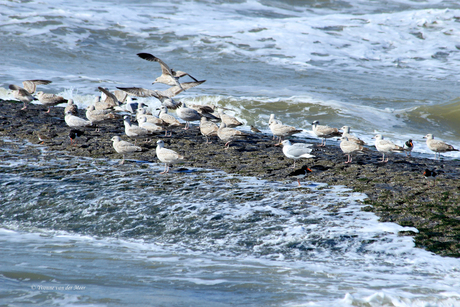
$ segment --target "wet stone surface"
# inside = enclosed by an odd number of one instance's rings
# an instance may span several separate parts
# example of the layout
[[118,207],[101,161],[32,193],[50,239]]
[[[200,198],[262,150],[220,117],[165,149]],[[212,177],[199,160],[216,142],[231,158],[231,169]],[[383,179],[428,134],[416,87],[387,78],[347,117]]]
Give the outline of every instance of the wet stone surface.
[[[354,157],[352,164],[345,164],[346,157],[340,150],[338,142],[329,140],[325,148],[315,147],[313,154],[316,158],[297,161],[295,170],[308,167],[313,171],[300,181],[312,181],[323,182],[333,185],[344,185],[356,192],[362,192],[368,196],[363,205],[363,210],[373,212],[379,216],[381,222],[394,222],[404,226],[412,226],[418,229],[419,233],[407,232],[399,234],[414,236],[416,246],[444,256],[460,257],[460,160],[446,160],[436,161],[431,159],[413,158],[400,154],[393,155],[388,163],[380,163],[381,156],[372,145],[367,145],[371,151],[367,154]],[[173,169],[184,168],[191,169],[196,168],[217,169],[230,173],[297,184],[297,178],[292,175],[293,160],[288,159],[283,155],[281,147],[275,145],[271,135],[255,134],[247,139],[233,142],[228,150],[224,150],[224,144],[216,138],[212,138],[212,144],[205,144],[205,140],[195,124],[190,130],[175,129],[172,137],[165,137],[161,134],[148,139],[139,139],[135,142],[143,148],[143,152],[137,152],[127,156],[127,165],[135,159],[160,164],[155,155],[156,141],[163,138],[166,147],[175,150],[185,156],[185,163],[173,167]],[[111,136],[118,135],[124,140],[132,141],[124,133],[122,117],[117,120],[100,124],[100,132],[89,128],[84,129],[84,135],[79,138],[76,145],[71,145],[69,137],[70,128],[65,124],[63,107],[54,107],[48,115],[44,106],[29,104],[27,110],[21,110],[22,103],[0,100],[0,149],[5,139],[27,140],[36,144],[41,143],[37,135],[37,131],[45,132],[52,137],[43,144],[48,150],[65,152],[70,155],[98,158],[119,159],[123,157],[112,148]],[[422,174],[426,168],[431,169],[435,168],[445,171],[437,177],[435,187],[433,181],[427,181]],[[305,142],[319,144],[319,139],[302,139],[291,137],[292,142]],[[30,158],[37,157],[37,150],[31,147]],[[79,110],[79,116],[85,118],[85,110]]]

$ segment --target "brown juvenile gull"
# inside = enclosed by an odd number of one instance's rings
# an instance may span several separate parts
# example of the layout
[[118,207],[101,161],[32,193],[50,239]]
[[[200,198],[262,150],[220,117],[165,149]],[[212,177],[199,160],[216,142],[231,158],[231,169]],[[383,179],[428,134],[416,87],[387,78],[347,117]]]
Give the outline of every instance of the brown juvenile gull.
[[15,98],[23,102],[23,106],[22,110],[26,109],[27,107],[26,103],[29,103],[34,100],[38,99],[34,97],[31,95],[35,92],[37,84],[38,85],[46,85],[51,83],[53,81],[45,80],[26,80],[22,82],[24,88],[20,87],[16,85],[12,84],[9,85],[9,89],[13,90],[13,94]]
[[[183,125],[180,121],[173,116],[169,114],[168,113],[168,109],[166,106],[162,105],[160,108],[159,118],[163,121],[166,127],[182,127]],[[168,136],[168,130],[166,130],[165,135],[166,136]],[[172,136],[172,132],[170,132],[169,136]]]
[[120,164],[124,164],[125,160],[125,155],[131,153],[138,151],[142,151],[142,148],[131,143],[126,141],[122,141],[120,137],[118,136],[113,136],[111,140],[113,141],[113,146],[116,152],[122,154],[123,158]]
[[52,107],[62,103],[66,103],[69,101],[61,96],[59,96],[54,94],[46,93],[39,91],[37,94],[39,101],[44,105],[48,107],[48,111],[45,113],[49,113],[51,108]]
[[162,72],[161,76],[157,77],[153,83],[161,83],[169,85],[174,86],[174,85],[181,86],[181,84],[178,79],[187,75],[195,81],[199,81],[193,77],[189,74],[182,71],[176,71],[169,68],[169,66],[160,59],[151,54],[147,53],[138,53],[137,55],[141,58],[150,61],[159,63],[161,67]]
[[106,89],[101,87],[97,87],[102,93],[100,98],[95,101],[95,106],[96,110],[102,110],[111,109],[115,107],[120,105],[120,103],[117,97],[112,93]]
[[46,85],[52,83],[52,81],[46,80],[27,80],[22,82],[23,85],[25,90],[32,94],[36,91],[36,86],[39,85]]
[[309,154],[313,151],[312,150],[311,148],[312,144],[301,143],[297,143],[293,144],[288,140],[285,140],[280,143],[283,145],[283,152],[286,157],[294,160],[294,164],[291,168],[295,168],[295,163],[297,159],[304,158],[313,158],[316,156]]
[[434,140],[434,138],[433,134],[428,134],[422,138],[427,138],[426,143],[428,147],[431,151],[435,152],[435,159],[440,159],[441,153],[443,152],[454,151],[458,151],[460,150],[456,149],[451,145],[447,144],[444,142],[440,140]]
[[388,154],[392,154],[396,152],[403,152],[404,150],[403,148],[397,145],[390,141],[384,139],[382,135],[379,134],[372,138],[375,139],[375,146],[377,150],[383,154],[381,163],[382,162],[388,162],[388,156],[385,160],[385,154],[390,155]]
[[193,109],[187,107],[185,103],[182,103],[181,105],[176,111],[177,116],[186,122],[185,128],[183,129],[185,130],[189,129],[190,126],[190,122],[193,121],[200,120],[202,116],[199,112]]
[[184,156],[181,155],[174,151],[170,149],[164,148],[164,141],[162,140],[157,140],[156,154],[158,158],[161,162],[165,163],[165,170],[159,174],[164,174],[169,172],[169,164],[174,164],[184,160]]
[[27,103],[29,103],[34,100],[38,100],[38,99],[34,97],[26,90],[16,85],[10,84],[9,87],[9,89],[13,90],[13,92],[14,98],[22,102],[23,102],[23,108],[20,110],[23,110],[27,108],[26,102]]
[[219,111],[219,116],[221,121],[224,122],[225,122],[226,126],[230,128],[235,128],[235,127],[243,125],[243,124],[234,117],[230,115],[226,114],[222,111]]
[[206,117],[202,117],[200,121],[200,125],[199,126],[201,134],[205,136],[206,138],[206,143],[204,144],[210,144],[209,137],[213,136],[217,136],[218,131],[219,127],[213,122],[208,120]]
[[194,87],[201,84],[207,80],[202,80],[204,81],[188,82],[182,83],[182,87],[177,86],[173,86],[168,89],[163,91],[155,90],[151,90],[143,88],[135,87],[116,87],[119,89],[126,92],[131,95],[139,97],[154,97],[158,99],[161,103],[170,109],[177,109],[181,103],[171,98],[174,97],[184,90]]
[[249,134],[233,128],[226,127],[226,124],[223,122],[221,122],[220,126],[217,132],[218,138],[225,142],[225,146],[224,146],[226,150],[229,148],[229,144],[234,140],[238,138],[243,138],[251,135]]
[[[106,121],[117,119],[118,116],[108,110],[96,110],[95,106],[93,105],[92,105],[87,107],[86,114],[87,119],[94,124],[100,123]],[[98,131],[98,130],[99,129],[95,130]]]
[[352,140],[349,140],[348,136],[343,135],[341,139],[340,147],[344,154],[346,154],[348,158],[346,162],[344,163],[351,163],[352,161],[352,156],[350,156],[354,153],[364,153],[362,152],[367,151],[369,150],[362,145]]
[[290,136],[294,134],[302,132],[302,130],[299,130],[294,127],[286,125],[284,125],[278,120],[273,120],[269,126],[270,129],[273,134],[273,136],[281,142],[284,137]]
[[78,108],[76,104],[74,103],[73,99],[68,99],[67,104],[67,105],[64,110],[64,114],[67,114],[65,113],[69,112],[73,115],[77,116],[78,114]]
[[350,127],[348,126],[344,126],[339,130],[343,130],[342,137],[344,136],[347,137],[348,141],[354,142],[359,145],[365,145],[365,142],[358,138],[350,134]]
[[147,114],[147,113],[146,109],[142,108],[140,108],[136,110],[136,120],[137,118],[138,122],[140,117],[144,117],[146,118],[146,122],[154,124],[159,126],[163,126],[165,125],[164,121],[157,116]]
[[143,128],[147,130],[152,133],[161,133],[165,130],[160,126],[152,123],[147,122],[147,117],[145,116],[140,116],[137,121],[138,121],[139,127]]
[[327,138],[338,137],[342,136],[342,135],[341,131],[340,133],[337,128],[333,128],[326,125],[320,125],[319,121],[316,120],[312,122],[312,129],[315,134],[319,137],[322,138],[322,143],[317,146],[324,147],[326,144],[326,140]]
[[93,127],[93,123],[92,122],[79,117],[73,115],[69,112],[65,114],[65,121],[68,126],[72,128],[92,127]]

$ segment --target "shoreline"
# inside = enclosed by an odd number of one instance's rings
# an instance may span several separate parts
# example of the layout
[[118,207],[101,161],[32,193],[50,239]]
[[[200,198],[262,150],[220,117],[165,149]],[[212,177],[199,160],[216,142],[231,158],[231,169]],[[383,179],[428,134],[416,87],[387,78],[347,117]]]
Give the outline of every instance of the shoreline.
[[[369,153],[353,157],[352,164],[345,164],[346,158],[336,142],[329,141],[325,148],[315,147],[313,154],[317,158],[298,160],[296,170],[308,166],[312,171],[300,182],[313,181],[322,182],[332,185],[344,185],[356,192],[364,193],[369,197],[363,201],[363,210],[373,212],[378,216],[380,222],[394,222],[402,226],[410,226],[418,229],[419,233],[400,231],[400,235],[414,236],[416,247],[423,248],[442,256],[460,257],[460,166],[460,160],[445,160],[437,161],[432,159],[407,157],[403,154],[392,155],[388,163],[380,163],[381,155],[371,144]],[[297,178],[291,176],[293,160],[286,158],[271,136],[266,134],[255,134],[245,140],[231,142],[229,150],[224,150],[224,143],[215,137],[211,138],[212,144],[207,145],[197,126],[193,125],[190,130],[185,131],[181,128],[173,130],[173,137],[164,137],[164,133],[151,137],[151,141],[138,140],[137,144],[143,148],[143,152],[137,152],[127,156],[127,165],[133,159],[162,163],[155,157],[156,139],[164,140],[166,148],[172,149],[185,156],[185,162],[172,168],[191,167],[221,170],[229,173],[276,181],[291,181],[297,184]],[[78,139],[76,146],[72,146],[68,136],[70,129],[64,122],[64,107],[54,107],[49,114],[45,113],[47,108],[41,105],[28,104],[26,110],[21,110],[22,103],[14,101],[0,100],[0,143],[4,143],[1,138],[27,139],[33,143],[41,143],[33,132],[37,130],[50,132],[55,136],[44,144],[49,150],[66,152],[72,155],[98,158],[121,159],[122,155],[115,152],[112,145],[111,137],[118,134],[124,140],[130,140],[125,134],[122,119],[100,124],[101,133],[91,129],[82,129],[86,133]],[[437,177],[436,186],[424,178],[423,173],[426,168],[431,169],[436,168],[445,171]],[[290,137],[291,141],[319,144],[319,139]],[[79,116],[85,118],[85,110],[79,110]]]

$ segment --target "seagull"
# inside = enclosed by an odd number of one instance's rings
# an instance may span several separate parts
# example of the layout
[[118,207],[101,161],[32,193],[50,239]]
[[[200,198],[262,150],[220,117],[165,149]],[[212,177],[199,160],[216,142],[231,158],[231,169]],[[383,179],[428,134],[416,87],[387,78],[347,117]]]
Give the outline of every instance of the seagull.
[[297,143],[293,144],[288,140],[285,140],[280,143],[283,145],[283,152],[286,157],[294,160],[294,164],[291,168],[295,168],[295,163],[297,159],[304,158],[313,158],[316,156],[309,154],[313,151],[312,150],[311,148],[312,144],[301,143]]
[[24,88],[19,87],[19,86],[12,84],[9,85],[9,89],[13,90],[14,97],[22,102],[23,102],[23,106],[22,110],[26,109],[27,107],[26,103],[29,103],[34,100],[38,99],[34,97],[31,95],[35,92],[37,84],[38,85],[46,85],[52,83],[52,81],[46,80],[26,80],[22,82]]
[[161,65],[162,75],[157,77],[153,83],[161,83],[173,86],[177,85],[177,86],[181,87],[181,84],[178,79],[187,75],[195,81],[199,81],[193,77],[189,74],[181,71],[175,71],[169,68],[169,66],[160,59],[151,54],[147,53],[138,53],[137,55],[141,58],[153,62],[157,62]]
[[86,116],[90,122],[91,121],[94,124],[99,123],[105,121],[116,119],[117,117],[116,115],[108,110],[96,110],[95,106],[94,105],[90,105],[89,107],[88,105],[86,112]]
[[348,159],[345,163],[351,163],[352,159],[351,155],[356,152],[363,153],[363,151],[367,151],[369,150],[362,145],[361,145],[353,141],[349,140],[347,136],[345,136],[345,132],[344,134],[341,138],[340,149],[347,155]]
[[243,125],[243,124],[234,117],[230,115],[223,113],[223,111],[219,111],[219,116],[222,122],[225,122],[226,126],[230,128],[235,128],[235,127]]
[[[159,118],[165,123],[165,126],[170,127],[181,127],[184,125],[178,121],[175,117],[169,114],[168,113],[168,109],[166,106],[162,105],[160,108]],[[167,130],[165,136],[168,136],[168,132]],[[172,136],[172,132],[171,132],[169,136]]]
[[184,156],[181,155],[174,151],[170,149],[164,148],[164,141],[162,140],[157,140],[156,154],[158,158],[161,162],[165,163],[165,170],[159,174],[164,174],[169,172],[169,164],[172,164],[177,163],[183,160],[184,160]]
[[73,115],[77,116],[78,114],[78,108],[76,104],[74,103],[73,99],[68,99],[67,104],[67,105],[64,110],[64,114],[68,112],[69,112]]
[[226,127],[226,124],[223,122],[221,122],[220,126],[217,132],[218,138],[225,142],[225,147],[226,151],[229,147],[229,144],[234,140],[238,138],[243,138],[249,136],[250,134],[241,131],[233,128]]
[[111,140],[113,141],[113,146],[116,152],[123,155],[123,158],[120,164],[124,164],[126,154],[138,151],[142,151],[142,148],[131,143],[126,141],[122,141],[120,137],[118,136],[113,136]]
[[161,103],[170,109],[177,109],[181,103],[171,99],[183,91],[188,89],[199,85],[205,82],[206,80],[201,81],[189,82],[182,83],[181,87],[177,86],[173,86],[168,89],[164,91],[152,90],[136,87],[117,87],[118,89],[126,92],[131,95],[139,97],[154,97],[158,99]]
[[301,186],[300,182],[300,178],[301,179],[305,178],[308,174],[309,173],[313,172],[312,171],[311,169],[305,166],[301,167],[303,168],[294,171],[289,174],[288,176],[291,176],[297,178],[298,184],[300,186]]
[[101,87],[97,88],[102,92],[101,97],[97,100],[95,102],[95,108],[98,110],[102,110],[111,109],[115,107],[120,105],[120,103],[117,97],[112,93],[106,89]]
[[404,150],[403,148],[397,145],[390,141],[386,140],[384,140],[382,135],[379,134],[372,138],[376,139],[375,144],[376,149],[383,154],[381,163],[382,162],[388,162],[388,156],[385,160],[385,154],[389,155],[395,152],[403,152]]
[[411,156],[411,151],[412,151],[414,146],[412,140],[413,139],[410,139],[403,144],[403,148],[405,152],[406,156]]
[[93,123],[92,122],[79,117],[73,115],[69,112],[68,111],[65,115],[65,121],[68,126],[72,128],[92,127],[93,127]]
[[83,131],[76,129],[71,129],[69,133],[69,137],[71,142],[71,145],[76,144],[76,139],[85,133]]
[[339,130],[343,130],[342,137],[344,136],[347,137],[348,141],[354,142],[357,144],[361,145],[365,145],[365,142],[358,138],[350,134],[350,127],[348,126],[344,126]]
[[434,136],[432,134],[428,134],[422,138],[427,138],[426,143],[428,147],[431,151],[435,152],[435,159],[440,159],[440,153],[444,152],[453,151],[458,151],[460,150],[456,149],[451,145],[445,143],[445,142],[438,140],[434,140]]
[[433,186],[437,185],[436,184],[436,176],[440,174],[445,172],[441,170],[436,170],[436,168],[432,170],[426,169],[425,170],[423,174],[426,179],[429,180],[433,180],[434,183]]
[[49,113],[51,108],[52,107],[62,103],[66,103],[69,101],[61,96],[58,96],[54,94],[45,93],[41,91],[40,90],[37,94],[39,101],[44,105],[48,107],[48,111],[45,113]]
[[273,120],[269,125],[269,127],[273,134],[273,136],[277,138],[281,143],[282,138],[285,137],[290,136],[294,134],[302,132],[302,130],[299,130],[294,127],[290,126],[284,125],[279,121],[277,120]]
[[138,118],[138,122],[139,126],[140,127],[147,130],[152,133],[162,133],[164,130],[161,126],[148,122],[146,116],[141,116]]
[[189,129],[190,125],[190,121],[200,120],[202,116],[199,112],[193,109],[187,107],[185,103],[182,103],[181,105],[176,111],[177,116],[183,120],[187,122],[186,123],[184,130],[185,130]]
[[206,138],[206,143],[204,144],[210,144],[209,137],[213,136],[217,136],[218,130],[219,128],[214,122],[210,121],[205,117],[201,117],[200,124],[199,126],[201,134],[205,136]]
[[319,121],[317,120],[316,120],[312,122],[312,129],[315,134],[319,137],[322,138],[322,144],[317,146],[324,147],[326,144],[326,139],[328,138],[337,137],[341,137],[342,133],[338,131],[340,129],[330,127],[326,125],[320,125]]
[[139,137],[146,136],[152,134],[149,130],[143,128],[136,125],[131,124],[131,122],[129,116],[124,116],[124,120],[125,134],[129,137]]
[[149,123],[151,123],[160,126],[164,126],[165,124],[165,122],[157,116],[148,114],[145,108],[140,108],[136,110],[136,118],[139,122],[139,118],[144,117],[146,118],[146,122]]

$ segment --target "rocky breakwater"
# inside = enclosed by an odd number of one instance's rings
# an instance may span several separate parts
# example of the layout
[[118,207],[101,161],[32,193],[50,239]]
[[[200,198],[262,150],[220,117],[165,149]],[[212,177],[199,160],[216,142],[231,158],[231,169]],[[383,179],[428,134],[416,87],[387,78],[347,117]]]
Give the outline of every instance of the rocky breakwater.
[[[460,161],[454,160],[436,161],[432,159],[414,158],[397,155],[393,156],[388,163],[380,163],[381,156],[373,146],[369,146],[371,152],[354,158],[353,163],[345,164],[346,159],[336,142],[330,140],[325,148],[316,147],[312,153],[316,158],[298,161],[296,169],[308,167],[313,171],[300,181],[311,181],[323,182],[333,185],[344,185],[358,192],[365,193],[368,197],[363,204],[363,210],[375,212],[382,222],[394,222],[404,226],[412,226],[418,229],[418,233],[408,232],[399,234],[414,236],[416,245],[443,256],[460,257]],[[212,144],[206,144],[197,127],[193,126],[190,130],[176,129],[171,138],[160,134],[149,141],[139,139],[137,143],[144,151],[131,154],[128,158],[159,163],[155,156],[156,140],[163,139],[166,147],[172,149],[185,156],[185,163],[180,167],[216,169],[231,173],[297,184],[297,178],[293,177],[292,161],[284,156],[280,147],[276,146],[270,135],[257,133],[244,140],[234,141],[228,150],[224,150],[224,144],[215,138]],[[116,153],[112,145],[111,136],[118,135],[126,140],[122,119],[102,124],[99,132],[94,129],[86,129],[84,134],[78,141],[76,146],[70,145],[69,130],[64,121],[63,108],[53,108],[50,113],[45,113],[46,109],[40,105],[29,105],[26,110],[21,110],[22,104],[14,101],[0,101],[0,147],[6,138],[20,140],[26,139],[33,143],[41,143],[37,135],[37,131],[47,132],[52,137],[43,144],[51,151],[63,151],[71,155],[98,158],[121,159],[121,155]],[[437,177],[435,186],[433,181],[427,182],[423,174],[424,170],[438,168],[444,172]],[[293,137],[292,142],[306,142],[318,144],[318,139],[298,139]],[[79,116],[84,118],[84,110],[80,110]],[[121,167],[129,167],[129,160],[126,165]],[[31,151],[32,158],[35,151]]]

